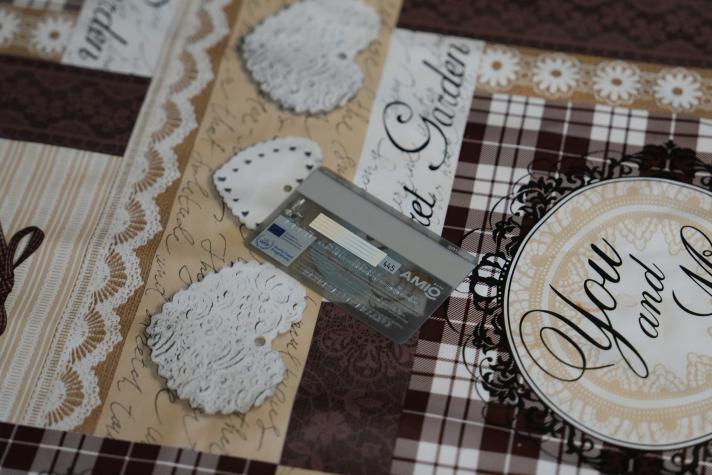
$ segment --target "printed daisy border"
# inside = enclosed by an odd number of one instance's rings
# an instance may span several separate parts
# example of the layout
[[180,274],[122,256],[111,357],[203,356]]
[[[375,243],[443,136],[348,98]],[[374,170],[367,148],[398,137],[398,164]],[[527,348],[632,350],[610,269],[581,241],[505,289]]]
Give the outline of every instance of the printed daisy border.
[[28,9],[3,4],[0,8],[0,54],[7,54],[60,62],[73,33],[78,15],[72,12],[38,12]]
[[612,59],[521,48],[499,44],[488,43],[485,48],[478,74],[477,89],[486,92],[504,92],[515,90],[519,94],[540,96],[551,99],[571,99],[575,94],[578,101],[582,99],[614,106],[629,106],[633,103],[640,108],[689,113],[700,111],[712,112],[712,75],[692,69]]

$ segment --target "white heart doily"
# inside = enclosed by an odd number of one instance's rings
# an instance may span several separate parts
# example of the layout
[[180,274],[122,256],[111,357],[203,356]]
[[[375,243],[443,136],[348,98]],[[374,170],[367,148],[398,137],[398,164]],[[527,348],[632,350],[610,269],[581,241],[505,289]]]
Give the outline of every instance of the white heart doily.
[[179,397],[210,414],[219,413],[247,412],[252,406],[258,406],[274,392],[276,386],[283,380],[285,369],[281,356],[271,348],[271,342],[278,335],[288,331],[293,323],[300,320],[305,307],[306,290],[294,279],[270,264],[253,261],[241,261],[207,276],[204,280],[176,293],[170,302],[165,303],[160,313],[153,316],[147,330],[152,360],[157,364],[159,374],[167,379],[167,386],[176,391]]
[[355,59],[358,52],[366,48],[378,35],[380,27],[380,18],[374,9],[361,0],[303,0],[283,9],[266,19],[244,38],[241,49],[245,65],[262,90],[284,107],[300,113],[316,113],[329,111],[342,105],[356,94],[363,82],[363,75]]
[[215,171],[213,180],[218,192],[233,214],[250,229],[254,229],[275,210],[288,195],[295,188],[310,174],[312,170],[319,167],[323,161],[319,145],[311,140],[295,137],[285,137],[259,143],[241,151]]

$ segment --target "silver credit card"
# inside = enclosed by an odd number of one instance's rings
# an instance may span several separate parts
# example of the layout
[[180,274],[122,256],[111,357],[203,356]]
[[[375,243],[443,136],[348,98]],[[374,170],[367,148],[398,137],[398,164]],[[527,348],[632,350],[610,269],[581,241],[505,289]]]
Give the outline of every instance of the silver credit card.
[[473,269],[475,260],[471,255],[393,210],[382,202],[325,168],[321,168],[312,173],[248,239],[249,245],[298,280],[360,320],[397,342],[406,342]]

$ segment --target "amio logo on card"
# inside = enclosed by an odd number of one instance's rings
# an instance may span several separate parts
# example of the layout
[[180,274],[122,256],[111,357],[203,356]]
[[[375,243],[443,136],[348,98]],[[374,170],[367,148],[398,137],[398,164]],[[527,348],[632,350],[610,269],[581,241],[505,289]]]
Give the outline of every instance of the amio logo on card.
[[442,289],[436,285],[431,283],[415,274],[409,271],[407,271],[400,274],[400,278],[401,277],[405,279],[417,288],[421,289],[425,294],[426,298],[431,300],[435,300],[441,295]]

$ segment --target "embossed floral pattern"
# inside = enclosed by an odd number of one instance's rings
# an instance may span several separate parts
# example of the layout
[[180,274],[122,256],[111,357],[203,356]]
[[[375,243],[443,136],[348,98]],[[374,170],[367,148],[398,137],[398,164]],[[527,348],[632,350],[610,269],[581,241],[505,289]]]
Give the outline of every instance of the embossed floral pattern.
[[520,56],[516,49],[503,46],[496,45],[494,46],[487,46],[481,60],[478,76],[478,81],[492,88],[501,88],[509,86],[515,80],[520,68]]
[[621,61],[602,62],[598,66],[592,80],[592,85],[596,95],[606,101],[615,104],[623,104],[630,103],[638,93],[640,89],[640,74],[638,68],[628,63]]
[[198,407],[210,414],[219,413],[247,412],[252,406],[258,406],[275,393],[276,387],[284,379],[285,366],[280,354],[272,349],[273,339],[289,330],[292,324],[300,320],[305,306],[305,290],[295,279],[268,263],[263,264],[256,261],[238,261],[177,292],[151,320],[146,332],[153,362],[157,364],[159,374],[166,379],[166,384],[193,407]]
[[345,416],[341,413],[334,410],[316,414],[311,421],[314,429],[306,434],[306,440],[310,440],[319,444],[324,445],[334,441],[338,441],[343,440],[348,437],[350,432]]
[[338,359],[338,364],[342,366],[342,370],[347,371],[356,379],[363,381],[369,381],[379,378],[384,375],[391,376],[398,372],[399,367],[410,359],[410,352],[403,346],[395,345],[374,331],[365,332],[360,329],[361,324],[349,317],[349,325],[342,325],[332,329],[328,338],[319,339],[317,343],[324,354]]
[[656,100],[660,103],[673,109],[681,110],[694,108],[698,105],[702,94],[701,80],[698,74],[683,68],[675,68],[671,70],[663,71],[657,79],[654,86],[654,92]]
[[557,96],[564,96],[570,94],[578,82],[580,75],[580,65],[577,59],[561,54],[543,54],[537,60],[533,72],[533,79],[535,87],[546,95]]
[[296,2],[268,17],[243,39],[240,49],[245,66],[261,89],[283,107],[301,113],[317,113],[326,112],[343,105],[357,93],[363,82],[363,73],[355,59],[359,52],[367,47],[378,35],[381,21],[375,9],[362,0],[304,0]]

